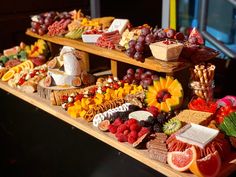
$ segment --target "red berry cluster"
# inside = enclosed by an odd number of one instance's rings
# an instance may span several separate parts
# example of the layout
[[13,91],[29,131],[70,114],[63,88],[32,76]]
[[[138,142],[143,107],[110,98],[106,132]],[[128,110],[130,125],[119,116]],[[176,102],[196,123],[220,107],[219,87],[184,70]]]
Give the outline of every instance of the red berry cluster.
[[113,123],[109,125],[109,131],[114,134],[119,142],[127,142],[131,144],[132,144],[140,137],[149,132],[149,129],[145,127],[142,127],[139,125],[137,120],[132,118],[124,122],[119,118],[117,118]]

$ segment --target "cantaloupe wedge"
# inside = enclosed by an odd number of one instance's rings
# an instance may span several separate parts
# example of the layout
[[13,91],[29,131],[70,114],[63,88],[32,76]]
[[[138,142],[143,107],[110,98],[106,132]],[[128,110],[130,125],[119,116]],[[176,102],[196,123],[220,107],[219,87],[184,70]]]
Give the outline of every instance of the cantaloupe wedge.
[[164,112],[168,112],[172,110],[171,109],[168,105],[167,107],[167,103],[165,102],[161,102],[160,106],[161,104],[160,110]]

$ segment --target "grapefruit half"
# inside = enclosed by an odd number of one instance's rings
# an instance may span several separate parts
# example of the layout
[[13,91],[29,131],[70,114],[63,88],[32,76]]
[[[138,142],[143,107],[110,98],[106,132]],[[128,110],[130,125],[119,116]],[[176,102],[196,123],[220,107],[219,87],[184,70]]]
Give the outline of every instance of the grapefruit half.
[[193,173],[197,176],[202,177],[216,177],[219,172],[221,168],[221,159],[218,152],[216,150],[215,152],[207,155],[207,156],[200,159],[195,160],[191,165],[189,169]]
[[170,166],[174,169],[178,171],[184,171],[188,170],[191,165],[197,158],[197,154],[196,150],[194,146],[190,147],[192,148],[189,148],[182,152],[183,151],[178,151],[168,152],[167,157],[167,161]]

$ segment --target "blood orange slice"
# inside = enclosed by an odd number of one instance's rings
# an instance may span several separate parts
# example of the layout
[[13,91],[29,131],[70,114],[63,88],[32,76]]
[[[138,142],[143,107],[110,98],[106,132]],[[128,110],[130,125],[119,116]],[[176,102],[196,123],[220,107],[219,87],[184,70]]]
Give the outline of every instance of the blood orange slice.
[[167,161],[170,166],[174,169],[178,171],[184,171],[188,170],[191,165],[197,158],[197,154],[196,150],[194,146],[191,146],[193,147],[187,149],[184,151],[183,152],[179,151],[168,152],[167,157]]
[[209,154],[205,157],[204,158],[195,160],[191,165],[189,169],[193,173],[197,176],[202,177],[215,177],[219,172],[221,168],[221,159],[218,152],[216,151],[213,153]]

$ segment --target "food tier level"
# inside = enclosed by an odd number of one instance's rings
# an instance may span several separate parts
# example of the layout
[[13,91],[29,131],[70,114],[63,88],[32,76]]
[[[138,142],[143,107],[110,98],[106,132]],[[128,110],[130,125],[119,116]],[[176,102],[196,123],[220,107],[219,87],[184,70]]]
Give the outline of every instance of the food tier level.
[[183,61],[179,61],[181,60],[176,61],[168,62],[155,59],[153,56],[146,58],[144,63],[139,62],[129,57],[123,52],[118,51],[100,47],[93,44],[84,43],[82,40],[76,40],[70,39],[63,37],[59,37],[57,36],[51,37],[47,35],[40,36],[40,35],[33,33],[29,28],[26,32],[26,34],[32,37],[39,38],[43,39],[50,42],[61,45],[65,45],[73,47],[79,50],[103,57],[108,58],[114,61],[122,62],[152,70],[159,72],[168,73],[173,73],[182,70],[191,66],[191,62],[185,60]]
[[[98,139],[109,145],[130,156],[144,164],[163,174],[167,176],[184,177],[194,177],[195,175],[188,173],[183,173],[176,171],[166,164],[153,160],[149,158],[147,150],[142,150],[133,148],[130,144],[126,143],[121,143],[117,141],[113,134],[103,132],[94,127],[91,122],[89,123],[83,119],[78,118],[78,119],[71,118],[67,113],[58,106],[51,106],[48,100],[42,99],[36,94],[27,94],[20,91],[16,89],[12,88],[6,83],[0,82],[0,88],[33,105],[51,114],[57,118],[77,128]],[[222,169],[218,177],[223,177],[227,176],[231,174],[235,171],[236,161],[236,155],[235,153],[231,155],[231,158],[222,165]]]

